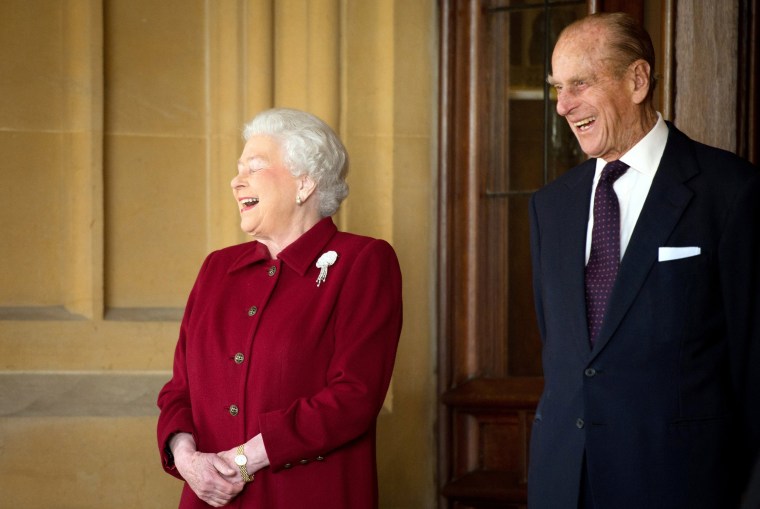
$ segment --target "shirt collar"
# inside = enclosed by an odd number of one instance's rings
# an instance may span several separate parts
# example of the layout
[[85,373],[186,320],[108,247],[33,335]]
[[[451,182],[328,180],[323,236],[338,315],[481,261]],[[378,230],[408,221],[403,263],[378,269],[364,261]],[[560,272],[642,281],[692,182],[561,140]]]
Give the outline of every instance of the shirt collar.
[[[655,125],[642,139],[619,159],[629,165],[631,169],[653,177],[658,167],[667,142],[668,134],[668,130],[667,125],[661,114],[657,112],[658,119]],[[606,163],[603,159],[598,158],[596,164],[597,173],[599,173]]]

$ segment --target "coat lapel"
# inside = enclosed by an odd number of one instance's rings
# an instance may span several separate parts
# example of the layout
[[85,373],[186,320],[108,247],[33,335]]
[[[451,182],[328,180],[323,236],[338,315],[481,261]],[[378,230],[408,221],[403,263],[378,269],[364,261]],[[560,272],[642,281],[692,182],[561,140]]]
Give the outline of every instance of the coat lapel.
[[611,294],[609,307],[593,351],[595,355],[602,350],[612,336],[640,291],[650,271],[657,260],[658,247],[666,245],[667,241],[692,197],[693,193],[684,183],[698,173],[698,166],[690,146],[690,140],[673,126],[668,124],[670,132],[664,153],[644,205],[621,263],[620,269]]
[[561,210],[560,248],[557,252],[564,253],[559,264],[559,286],[566,294],[562,299],[568,304],[565,309],[566,315],[561,322],[566,324],[571,337],[576,338],[575,342],[580,355],[586,358],[590,353],[585,300],[585,249],[590,207],[590,199],[595,167],[595,159],[590,159],[581,165],[577,178],[569,179],[566,184],[569,188],[567,193],[568,201]]

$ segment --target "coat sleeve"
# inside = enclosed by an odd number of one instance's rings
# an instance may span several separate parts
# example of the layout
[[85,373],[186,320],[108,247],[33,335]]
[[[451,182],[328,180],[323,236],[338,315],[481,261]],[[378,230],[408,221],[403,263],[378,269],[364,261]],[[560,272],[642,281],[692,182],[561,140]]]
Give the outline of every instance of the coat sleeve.
[[313,396],[297,399],[288,408],[261,414],[259,423],[272,470],[279,471],[287,464],[306,458],[322,456],[370,431],[382,406],[392,373],[402,322],[401,274],[396,256],[389,244],[380,240],[372,240],[360,251],[344,283],[336,304],[334,352],[328,367],[325,387]]
[[200,282],[209,262],[210,255],[204,263],[197,278],[189,297],[185,310],[175,351],[172,377],[165,385],[159,393],[157,402],[160,412],[157,427],[158,446],[163,468],[172,475],[181,479],[180,475],[175,467],[172,455],[168,447],[168,442],[173,435],[182,432],[191,433],[197,441],[191,406],[186,361],[186,350],[187,334],[194,304],[199,291]]
[[540,261],[540,231],[536,206],[536,195],[534,194],[530,200],[530,243],[532,270],[532,282],[536,315],[541,341],[545,341],[545,328],[542,294],[542,285]]
[[742,446],[747,455],[744,459],[748,473],[757,458],[760,447],[760,198],[760,175],[756,172],[755,176],[747,183],[728,216],[719,249],[721,277],[733,389],[739,406],[744,440]]

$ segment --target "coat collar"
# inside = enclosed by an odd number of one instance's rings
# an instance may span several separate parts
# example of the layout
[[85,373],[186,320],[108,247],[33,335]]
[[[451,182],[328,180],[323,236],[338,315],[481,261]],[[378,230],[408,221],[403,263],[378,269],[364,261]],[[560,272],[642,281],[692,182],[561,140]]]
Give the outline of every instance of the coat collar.
[[286,248],[279,254],[279,258],[285,263],[302,276],[306,274],[307,270],[314,264],[316,259],[323,253],[327,244],[334,236],[338,229],[333,222],[331,217],[326,217],[321,220],[313,227]]
[[[334,237],[337,229],[330,216],[322,219],[305,233],[279,253],[278,258],[301,276],[305,275],[308,269],[312,266],[316,259],[323,251],[328,242]],[[249,242],[249,246],[232,264],[227,272],[231,273],[253,264],[271,260],[271,256],[265,245],[257,241]]]
[[650,271],[657,262],[658,247],[664,246],[693,196],[693,192],[685,183],[699,173],[699,165],[694,153],[692,141],[670,123],[668,123],[669,132],[667,144],[651,187],[623,258],[610,298],[610,306],[607,312],[593,351],[595,355],[602,350],[620,324],[642,287]]

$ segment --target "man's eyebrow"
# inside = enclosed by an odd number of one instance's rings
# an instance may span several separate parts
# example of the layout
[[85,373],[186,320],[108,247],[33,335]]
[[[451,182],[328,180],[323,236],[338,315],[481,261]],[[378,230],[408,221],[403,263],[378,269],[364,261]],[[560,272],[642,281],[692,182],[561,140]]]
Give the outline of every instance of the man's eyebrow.
[[[579,82],[584,82],[588,83],[596,79],[596,75],[594,74],[585,76],[583,75],[574,75],[567,79],[564,83],[571,84],[575,84]],[[546,80],[549,85],[554,86],[562,83],[561,81],[555,80],[552,75],[548,75]]]

